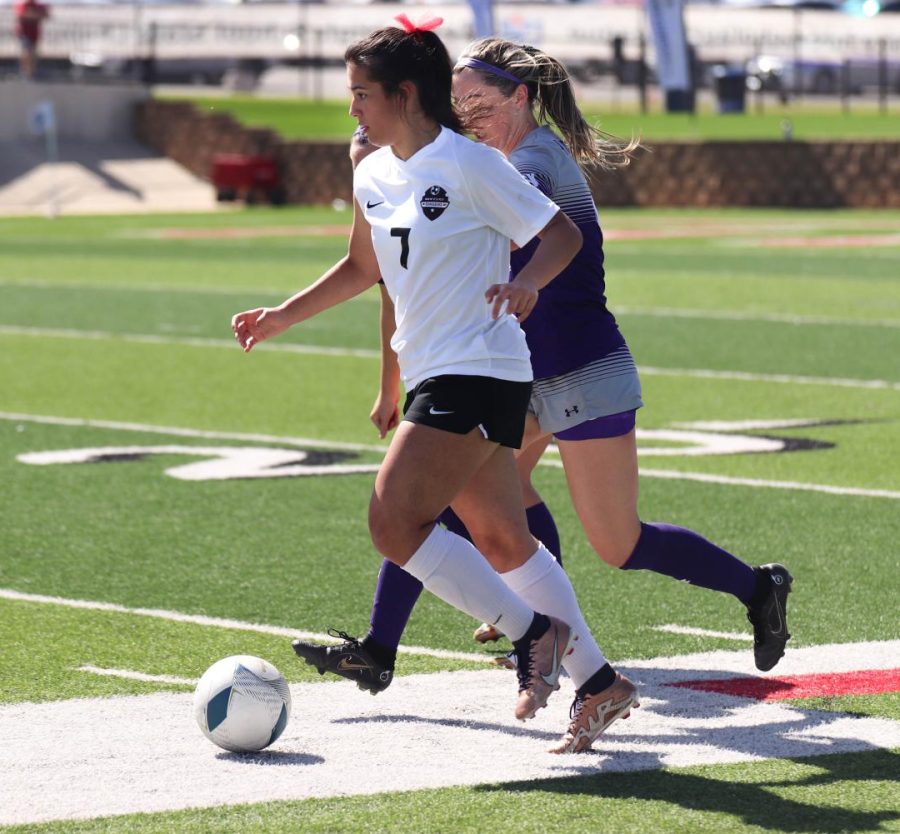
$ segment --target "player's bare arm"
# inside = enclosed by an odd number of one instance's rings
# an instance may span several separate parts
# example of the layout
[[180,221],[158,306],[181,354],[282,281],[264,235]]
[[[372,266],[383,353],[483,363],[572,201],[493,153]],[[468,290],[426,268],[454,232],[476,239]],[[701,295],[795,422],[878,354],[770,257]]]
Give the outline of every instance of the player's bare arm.
[[396,328],[395,312],[393,303],[383,283],[379,288],[381,293],[380,328],[381,364],[380,389],[370,413],[370,418],[377,429],[381,439],[399,424],[400,371],[397,356],[391,345],[391,340]]
[[351,231],[347,255],[339,261],[315,282],[274,308],[257,308],[236,314],[232,320],[232,328],[236,339],[244,351],[248,352],[258,343],[278,335],[292,326],[310,318],[357,295],[375,284],[379,277],[379,271],[371,241],[370,228],[359,207],[355,202],[353,226]]
[[566,267],[581,248],[582,238],[580,230],[562,211],[558,211],[538,234],[541,241],[531,259],[514,280],[505,284],[495,284],[486,291],[486,301],[493,304],[492,317],[497,319],[506,304],[505,312],[516,315],[521,322],[530,314],[538,300],[538,292]]

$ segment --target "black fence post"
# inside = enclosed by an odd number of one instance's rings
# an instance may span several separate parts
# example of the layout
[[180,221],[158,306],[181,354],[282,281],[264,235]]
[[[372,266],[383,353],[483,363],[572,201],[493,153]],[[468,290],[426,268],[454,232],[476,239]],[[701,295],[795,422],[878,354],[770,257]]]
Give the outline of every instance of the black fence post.
[[645,36],[642,32],[639,37],[638,78],[637,77],[639,92],[640,110],[643,115],[647,112],[647,79],[646,48],[646,40]]
[[842,62],[840,76],[840,89],[841,109],[844,114],[850,113],[850,102],[851,86],[850,82],[851,74],[850,60],[845,58]]

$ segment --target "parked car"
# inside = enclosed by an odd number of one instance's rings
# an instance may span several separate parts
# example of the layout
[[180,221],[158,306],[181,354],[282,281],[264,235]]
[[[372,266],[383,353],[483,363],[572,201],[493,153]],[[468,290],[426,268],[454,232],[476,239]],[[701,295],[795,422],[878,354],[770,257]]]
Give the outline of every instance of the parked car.
[[219,85],[225,83],[240,89],[253,89],[270,62],[260,59],[241,59],[221,57],[174,58],[154,58],[107,57],[94,53],[74,53],[70,57],[74,77],[110,80],[132,80],[157,84],[192,84]]
[[[844,91],[855,94],[878,88],[881,83],[882,66],[880,60],[868,58],[853,59],[845,62],[822,60],[796,60],[767,55],[761,55],[747,62],[747,84],[750,89],[775,91],[785,95],[795,92],[829,95],[834,95]],[[900,61],[887,61],[884,66],[887,86],[891,91],[900,92]]]

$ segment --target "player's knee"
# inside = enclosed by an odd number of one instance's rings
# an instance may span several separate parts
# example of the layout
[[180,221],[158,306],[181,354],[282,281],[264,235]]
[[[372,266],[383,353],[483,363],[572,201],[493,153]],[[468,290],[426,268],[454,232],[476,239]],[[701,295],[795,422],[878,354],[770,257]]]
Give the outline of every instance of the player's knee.
[[626,541],[621,541],[614,537],[599,537],[595,536],[591,538],[591,543],[598,556],[604,563],[613,567],[620,568],[628,559],[633,548]]
[[494,569],[500,572],[505,572],[521,566],[533,550],[529,534],[525,530],[524,535],[514,533],[508,528],[499,529],[493,528],[473,535],[473,541],[478,549],[484,556]]
[[391,558],[398,544],[397,529],[390,521],[383,507],[370,506],[368,521],[370,535],[373,546],[383,556]]
[[372,503],[369,512],[369,530],[372,543],[378,553],[392,561],[402,564],[415,552],[419,544],[421,525],[401,512],[393,512],[389,505]]

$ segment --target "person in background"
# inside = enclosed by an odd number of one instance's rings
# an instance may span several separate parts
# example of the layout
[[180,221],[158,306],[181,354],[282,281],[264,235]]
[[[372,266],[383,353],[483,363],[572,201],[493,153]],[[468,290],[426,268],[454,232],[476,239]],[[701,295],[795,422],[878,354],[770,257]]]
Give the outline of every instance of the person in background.
[[20,0],[15,7],[15,33],[20,45],[20,73],[23,78],[34,79],[37,73],[37,52],[41,34],[42,23],[49,15],[49,8],[38,0]]

